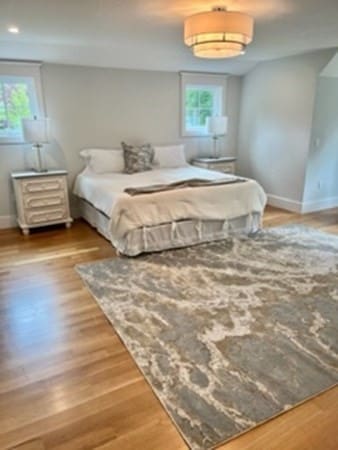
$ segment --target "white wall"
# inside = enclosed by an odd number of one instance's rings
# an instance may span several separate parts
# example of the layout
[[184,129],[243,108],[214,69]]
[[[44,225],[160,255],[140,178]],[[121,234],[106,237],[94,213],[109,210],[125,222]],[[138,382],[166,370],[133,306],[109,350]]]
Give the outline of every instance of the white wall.
[[328,61],[334,52],[325,50],[309,54],[281,59],[260,64],[246,76],[243,81],[238,152],[238,160],[239,172],[243,175],[257,179],[269,195],[269,203],[278,206],[297,211],[301,211],[302,207],[304,184],[311,133],[312,118],[318,74]]
[[[44,64],[42,68],[42,80],[47,114],[52,120],[53,143],[45,148],[45,157],[49,168],[64,167],[69,171],[70,186],[75,176],[82,168],[82,162],[78,155],[80,149],[91,146],[112,148],[120,145],[121,140],[136,143],[150,142],[156,144],[182,142],[186,144],[188,158],[197,155],[210,154],[212,146],[210,138],[180,138],[180,112],[179,105],[180,79],[178,73],[94,68],[75,66]],[[9,177],[10,171],[30,168],[30,161],[34,156],[30,150],[21,146],[0,146],[0,227],[6,225],[15,213],[15,207]],[[226,110],[229,117],[229,132],[224,144],[223,154],[234,155],[236,151],[238,130],[241,83],[241,77],[228,77]]]
[[338,206],[338,78],[329,78],[320,76],[318,82],[312,129],[312,133],[310,149],[308,157],[303,202],[304,200],[303,211],[305,212],[332,207]]

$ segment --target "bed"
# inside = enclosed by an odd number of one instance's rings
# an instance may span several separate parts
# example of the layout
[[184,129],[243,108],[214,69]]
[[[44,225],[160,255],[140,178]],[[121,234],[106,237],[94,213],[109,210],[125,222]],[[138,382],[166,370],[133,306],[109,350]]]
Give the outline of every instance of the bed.
[[[73,192],[79,199],[81,216],[101,234],[112,243],[119,253],[129,256],[135,256],[142,253],[181,247],[222,239],[234,233],[254,233],[261,227],[261,220],[266,202],[266,196],[262,188],[256,181],[247,179],[240,183],[234,182],[234,176],[186,165],[178,168],[163,168],[133,174],[115,173],[96,174],[87,167],[77,176]],[[126,193],[125,189],[146,187],[152,185],[167,185],[190,179],[206,180],[220,182],[220,184],[172,189],[132,196]]]

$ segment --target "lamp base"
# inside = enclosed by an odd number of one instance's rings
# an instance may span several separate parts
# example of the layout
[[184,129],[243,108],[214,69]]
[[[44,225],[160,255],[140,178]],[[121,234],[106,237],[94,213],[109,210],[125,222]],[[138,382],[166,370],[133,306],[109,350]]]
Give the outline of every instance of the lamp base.
[[213,137],[213,158],[216,159],[218,158],[218,150],[217,145],[218,137],[219,136],[215,135]]
[[33,145],[34,146],[32,147],[36,149],[37,163],[37,168],[34,169],[34,171],[39,173],[41,172],[45,172],[46,170],[45,168],[44,170],[42,163],[41,152],[42,144],[37,143]]

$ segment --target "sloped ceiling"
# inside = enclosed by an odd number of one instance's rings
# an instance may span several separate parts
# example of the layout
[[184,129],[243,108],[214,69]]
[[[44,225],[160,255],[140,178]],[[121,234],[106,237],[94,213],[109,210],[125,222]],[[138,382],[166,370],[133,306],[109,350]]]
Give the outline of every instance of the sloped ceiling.
[[332,58],[328,64],[323,70],[320,75],[320,76],[329,77],[333,77],[338,78],[338,54],[337,52],[333,58]]
[[[241,0],[214,1],[184,0],[0,0],[0,58],[43,60],[47,62],[156,70],[195,70],[241,74],[245,73],[261,61],[319,49],[338,46],[338,0]],[[230,10],[240,10],[253,15],[256,21],[255,37],[246,54],[237,58],[219,61],[197,59],[193,57],[190,50],[183,43],[183,22],[185,17],[196,12],[208,10],[214,5],[225,6]],[[20,35],[11,35],[6,31],[9,25],[17,25],[20,29]]]

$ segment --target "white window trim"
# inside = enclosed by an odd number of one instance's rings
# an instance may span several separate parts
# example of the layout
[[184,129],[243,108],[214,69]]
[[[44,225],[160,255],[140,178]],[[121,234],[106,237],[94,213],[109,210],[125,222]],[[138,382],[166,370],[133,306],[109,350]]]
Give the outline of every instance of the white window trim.
[[[40,117],[45,116],[45,111],[43,97],[41,77],[41,63],[30,62],[26,62],[0,61],[0,76],[17,77],[21,77],[32,78],[37,98],[37,112]],[[23,140],[0,140],[0,146],[7,145],[15,145],[24,144]]]
[[185,127],[185,95],[186,87],[190,85],[195,85],[196,87],[209,86],[216,86],[222,88],[220,115],[225,115],[226,105],[226,95],[227,79],[227,75],[212,74],[192,72],[180,72],[180,111],[181,133],[182,137],[207,137],[208,135],[205,129],[203,129],[192,131],[187,131]]

